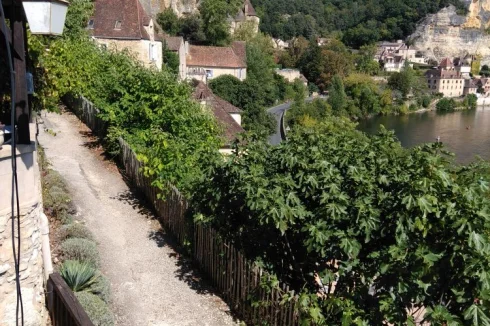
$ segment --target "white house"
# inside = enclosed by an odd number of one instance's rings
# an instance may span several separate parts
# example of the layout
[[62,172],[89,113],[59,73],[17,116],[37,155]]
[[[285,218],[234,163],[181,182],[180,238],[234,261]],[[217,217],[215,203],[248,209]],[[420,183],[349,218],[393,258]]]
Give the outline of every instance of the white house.
[[187,42],[185,43],[186,55],[186,79],[195,79],[207,83],[208,80],[224,75],[231,75],[243,81],[246,77],[247,71],[245,42],[233,42],[230,47],[202,46],[191,45]]

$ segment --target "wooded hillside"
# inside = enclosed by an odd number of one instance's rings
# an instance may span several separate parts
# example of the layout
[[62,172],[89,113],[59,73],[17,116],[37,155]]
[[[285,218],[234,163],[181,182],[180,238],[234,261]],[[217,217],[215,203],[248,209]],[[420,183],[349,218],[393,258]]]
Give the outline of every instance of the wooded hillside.
[[340,32],[344,43],[355,47],[384,39],[400,39],[409,35],[414,31],[416,24],[428,14],[435,13],[440,9],[451,4],[455,4],[461,13],[465,13],[466,7],[462,0],[251,0],[261,19],[261,30],[274,37],[286,40],[302,35],[306,38]]

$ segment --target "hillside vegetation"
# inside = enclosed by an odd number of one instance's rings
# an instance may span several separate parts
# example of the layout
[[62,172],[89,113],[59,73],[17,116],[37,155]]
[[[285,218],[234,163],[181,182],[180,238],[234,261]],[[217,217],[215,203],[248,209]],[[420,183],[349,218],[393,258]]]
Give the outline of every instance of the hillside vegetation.
[[334,33],[340,35],[345,43],[352,46],[358,46],[386,39],[401,39],[411,34],[415,29],[417,22],[422,19],[428,14],[437,12],[438,10],[451,4],[455,5],[462,14],[466,9],[465,4],[459,0],[326,0],[251,0],[261,18],[261,30],[274,37],[287,40],[297,36],[302,36],[309,38],[320,35],[324,36]]

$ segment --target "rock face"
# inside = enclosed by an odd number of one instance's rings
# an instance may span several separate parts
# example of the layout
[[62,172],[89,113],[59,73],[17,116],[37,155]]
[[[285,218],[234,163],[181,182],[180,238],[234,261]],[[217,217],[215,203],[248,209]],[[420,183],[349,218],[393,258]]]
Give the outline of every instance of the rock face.
[[411,37],[415,42],[414,46],[425,53],[427,57],[440,61],[444,57],[450,57],[461,56],[467,54],[481,54],[483,64],[490,64],[490,0],[462,0],[468,4],[468,14],[465,16],[458,15],[454,6],[450,6],[441,10],[436,14],[426,17]]
[[154,18],[160,12],[168,8],[172,8],[179,17],[183,15],[195,13],[198,9],[199,4],[200,0],[140,0],[147,13]]

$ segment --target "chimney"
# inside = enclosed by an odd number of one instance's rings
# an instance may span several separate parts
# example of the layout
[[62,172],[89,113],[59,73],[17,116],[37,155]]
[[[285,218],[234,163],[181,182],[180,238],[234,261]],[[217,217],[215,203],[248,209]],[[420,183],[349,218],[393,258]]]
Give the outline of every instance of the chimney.
[[245,0],[244,7],[244,12],[245,16],[248,16],[248,2],[249,1]]

